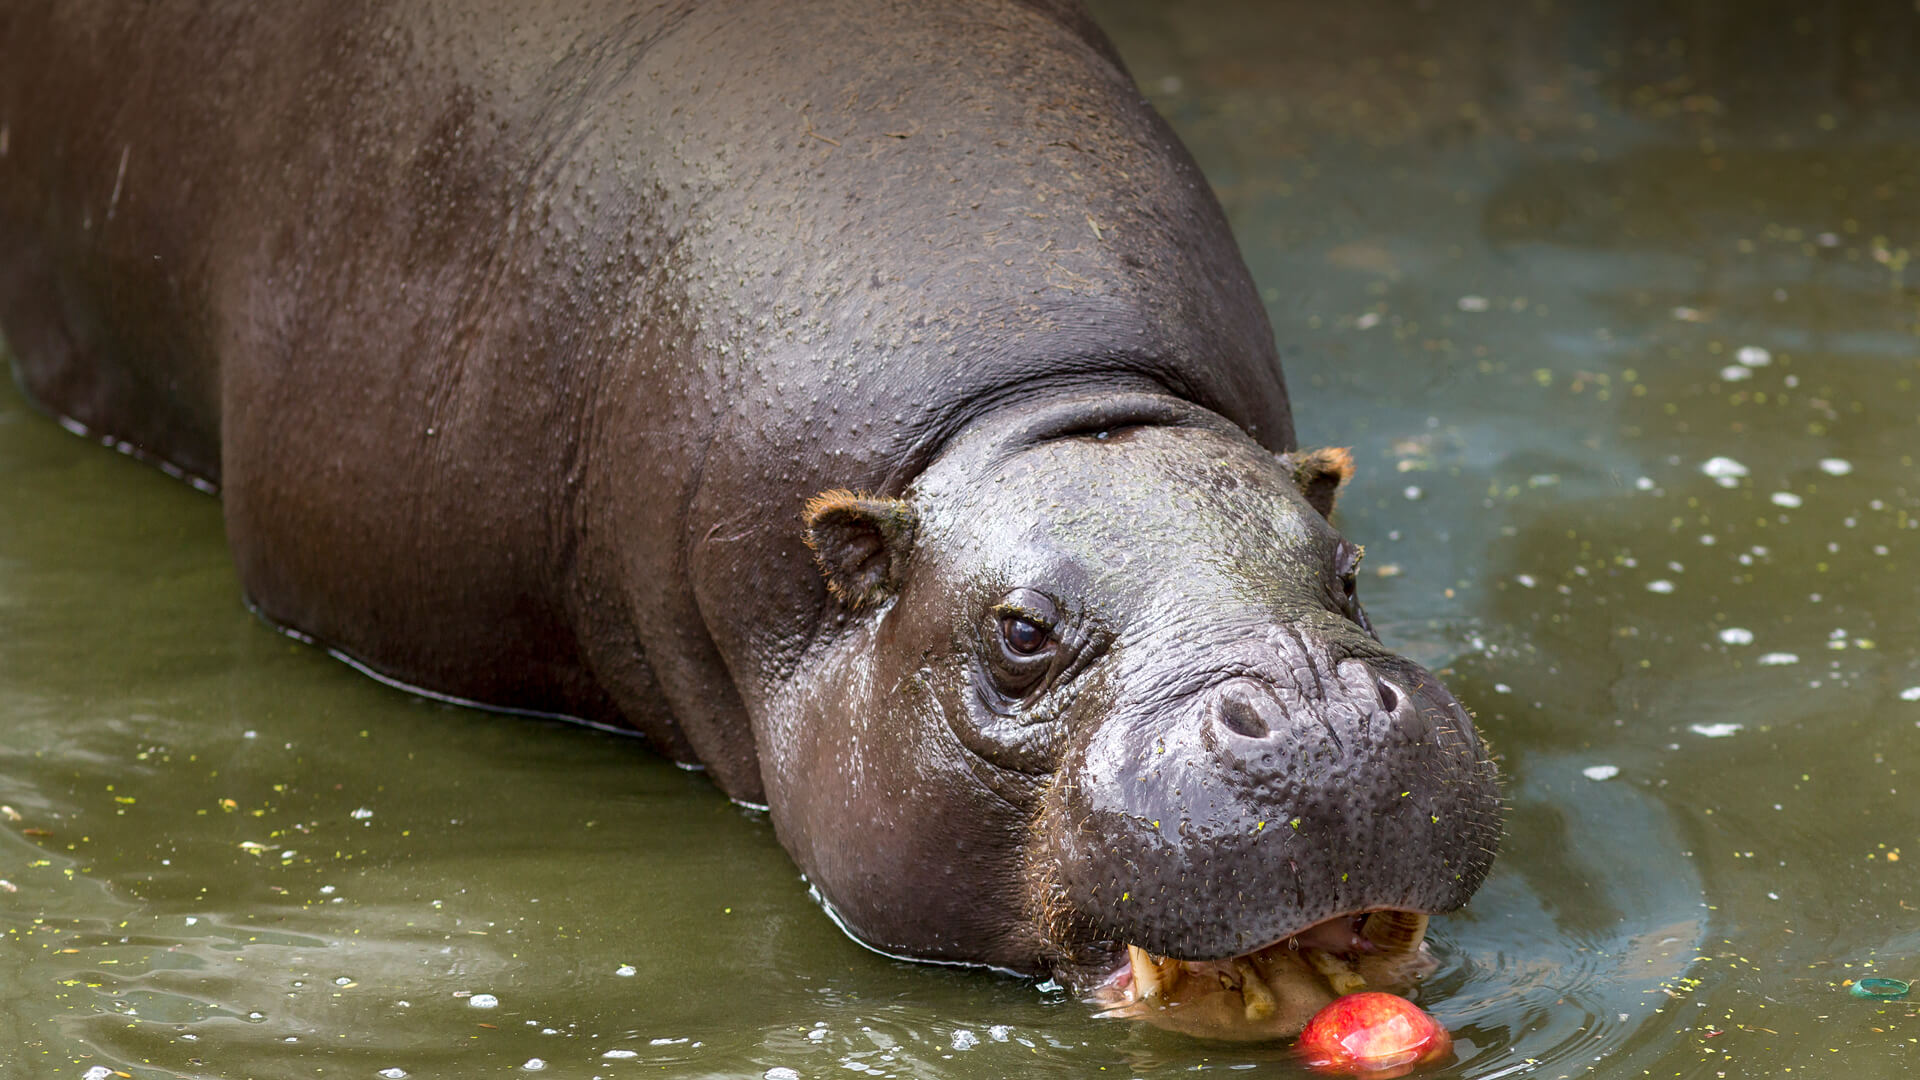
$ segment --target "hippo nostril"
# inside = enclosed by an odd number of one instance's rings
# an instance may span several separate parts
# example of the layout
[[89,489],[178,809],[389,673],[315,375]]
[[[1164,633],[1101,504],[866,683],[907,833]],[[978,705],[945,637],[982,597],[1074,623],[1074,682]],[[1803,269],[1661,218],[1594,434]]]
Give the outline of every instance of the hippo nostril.
[[1399,699],[1395,689],[1388,681],[1383,679],[1378,681],[1378,689],[1383,712],[1392,713],[1397,707]]
[[1218,703],[1218,717],[1221,724],[1229,730],[1244,737],[1254,739],[1262,738],[1269,734],[1270,728],[1256,702],[1243,693],[1228,693]]

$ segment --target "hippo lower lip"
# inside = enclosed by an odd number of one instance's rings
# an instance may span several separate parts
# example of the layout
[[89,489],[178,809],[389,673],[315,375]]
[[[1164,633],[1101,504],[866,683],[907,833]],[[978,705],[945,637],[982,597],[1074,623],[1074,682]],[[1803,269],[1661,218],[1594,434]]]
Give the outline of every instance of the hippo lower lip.
[[1264,947],[1224,960],[1188,961],[1154,956],[1137,946],[1128,946],[1126,961],[1095,990],[1093,997],[1107,1016],[1142,1020],[1189,1035],[1226,1040],[1267,1039],[1295,1034],[1313,1014],[1336,997],[1364,989],[1404,990],[1431,972],[1436,964],[1423,944],[1427,916],[1401,911],[1384,911],[1365,916],[1347,915],[1327,920]]

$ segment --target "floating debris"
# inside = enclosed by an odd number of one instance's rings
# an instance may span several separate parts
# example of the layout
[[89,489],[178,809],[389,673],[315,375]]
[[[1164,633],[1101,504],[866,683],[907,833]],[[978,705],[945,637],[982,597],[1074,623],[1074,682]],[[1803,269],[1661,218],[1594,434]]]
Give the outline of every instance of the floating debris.
[[1852,984],[1849,991],[1853,996],[1873,1000],[1897,1000],[1905,998],[1911,990],[1911,984],[1905,980],[1875,977],[1860,979]]

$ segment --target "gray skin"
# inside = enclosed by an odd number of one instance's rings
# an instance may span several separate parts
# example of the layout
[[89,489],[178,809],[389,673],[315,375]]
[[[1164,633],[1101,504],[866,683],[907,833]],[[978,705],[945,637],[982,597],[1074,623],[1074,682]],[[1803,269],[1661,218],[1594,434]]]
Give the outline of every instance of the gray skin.
[[1192,960],[1238,955],[1332,916],[1384,907],[1443,912],[1466,902],[1487,871],[1500,828],[1495,771],[1465,712],[1431,675],[1376,642],[1352,593],[1357,553],[1327,521],[1345,457],[1298,453],[1269,322],[1204,178],[1072,0],[833,0],[641,5],[600,0],[279,4],[14,0],[0,9],[0,316],[23,387],[50,411],[221,492],[241,586],[259,614],[397,682],[455,698],[630,728],[740,801],[768,805],[782,842],[849,932],[882,951],[1092,982],[1129,943]]

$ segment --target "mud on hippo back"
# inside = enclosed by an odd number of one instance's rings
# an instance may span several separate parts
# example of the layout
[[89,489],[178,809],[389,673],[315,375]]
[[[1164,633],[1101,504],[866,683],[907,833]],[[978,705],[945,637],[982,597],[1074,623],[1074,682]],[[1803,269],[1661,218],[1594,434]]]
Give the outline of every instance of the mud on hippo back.
[[1431,674],[1378,643],[1354,594],[1359,551],[1328,522],[1346,456],[1297,450],[1271,327],[1208,185],[1082,9],[1066,0],[673,4],[564,0],[529,16],[510,3],[278,4],[19,2],[0,15],[0,314],[23,387],[68,422],[220,490],[242,587],[260,614],[393,681],[452,698],[631,727],[741,801],[767,804],[780,838],[843,927],[893,955],[981,964],[1182,1004],[1215,1032],[1282,1033],[1317,994],[1419,935],[1362,913],[1450,911],[1486,874],[1500,829],[1494,768],[1466,713]]

